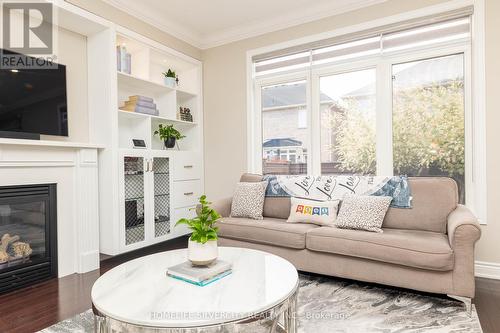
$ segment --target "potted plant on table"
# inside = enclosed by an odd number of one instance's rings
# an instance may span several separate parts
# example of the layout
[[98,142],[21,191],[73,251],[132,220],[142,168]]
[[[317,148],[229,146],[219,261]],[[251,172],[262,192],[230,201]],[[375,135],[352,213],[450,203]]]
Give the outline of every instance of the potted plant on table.
[[220,214],[210,207],[211,203],[206,200],[206,196],[202,195],[199,200],[200,204],[197,208],[197,216],[192,219],[181,218],[175,225],[185,224],[193,231],[188,242],[188,260],[194,265],[208,265],[217,259],[218,255],[217,239],[218,239],[217,233],[218,229],[215,225],[217,221],[221,218]]
[[178,82],[178,78],[175,71],[168,69],[168,71],[162,73],[164,76],[164,82],[166,86],[173,88],[175,88],[175,87]]
[[165,147],[167,148],[171,148],[175,147],[176,141],[186,137],[180,133],[177,129],[175,129],[173,125],[167,125],[159,124],[158,130],[155,131],[154,134],[159,136],[160,140],[164,141]]

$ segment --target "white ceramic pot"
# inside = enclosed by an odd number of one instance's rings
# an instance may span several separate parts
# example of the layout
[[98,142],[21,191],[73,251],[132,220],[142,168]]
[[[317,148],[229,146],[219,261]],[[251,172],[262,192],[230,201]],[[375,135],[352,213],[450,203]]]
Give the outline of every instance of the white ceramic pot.
[[168,77],[164,77],[164,83],[167,87],[174,88],[175,88],[176,84],[176,78]]
[[188,243],[188,260],[194,265],[200,266],[201,265],[207,265],[211,263],[217,259],[218,255],[218,248],[216,240],[209,241],[204,244],[196,242],[189,240]]

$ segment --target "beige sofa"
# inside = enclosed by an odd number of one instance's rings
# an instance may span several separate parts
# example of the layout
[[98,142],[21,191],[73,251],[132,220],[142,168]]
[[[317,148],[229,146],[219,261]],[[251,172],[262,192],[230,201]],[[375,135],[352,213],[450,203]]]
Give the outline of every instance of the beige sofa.
[[[480,238],[481,230],[476,218],[465,206],[458,204],[458,192],[456,182],[449,178],[419,178],[409,179],[413,198],[411,209],[390,208],[384,220],[383,233],[377,233],[317,226],[310,224],[286,223],[290,208],[290,198],[266,198],[264,208],[264,221],[230,217],[231,198],[214,202],[213,206],[223,217],[219,224],[219,245],[258,249],[278,255],[292,262],[298,270],[436,293],[445,294],[464,302],[469,309],[475,293],[474,266],[474,244]],[[243,174],[241,181],[250,182],[262,180],[262,175]]]

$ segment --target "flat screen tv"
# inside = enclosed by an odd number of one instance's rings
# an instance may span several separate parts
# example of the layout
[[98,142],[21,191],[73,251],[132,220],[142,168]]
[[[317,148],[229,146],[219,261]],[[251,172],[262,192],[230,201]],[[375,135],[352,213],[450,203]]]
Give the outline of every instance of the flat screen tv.
[[[39,139],[40,134],[60,136],[68,136],[68,124],[66,82],[66,66],[58,64],[57,68],[31,69],[10,69],[0,68],[0,137],[23,138]],[[29,56],[16,54],[16,56],[24,57],[28,63]],[[4,54],[15,54],[9,51],[3,50]]]

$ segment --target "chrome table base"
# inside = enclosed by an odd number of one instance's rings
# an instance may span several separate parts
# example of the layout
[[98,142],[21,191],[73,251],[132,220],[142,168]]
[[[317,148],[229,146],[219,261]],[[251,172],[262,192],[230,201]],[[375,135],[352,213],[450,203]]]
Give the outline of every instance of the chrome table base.
[[209,326],[197,327],[179,327],[175,328],[171,327],[161,327],[143,326],[132,324],[114,319],[101,314],[95,307],[93,307],[94,317],[94,332],[97,333],[212,333],[247,332],[252,333],[255,331],[246,329],[250,325],[261,325],[263,332],[276,333],[297,333],[297,301],[298,285],[288,298],[265,312],[253,314],[245,318]]

